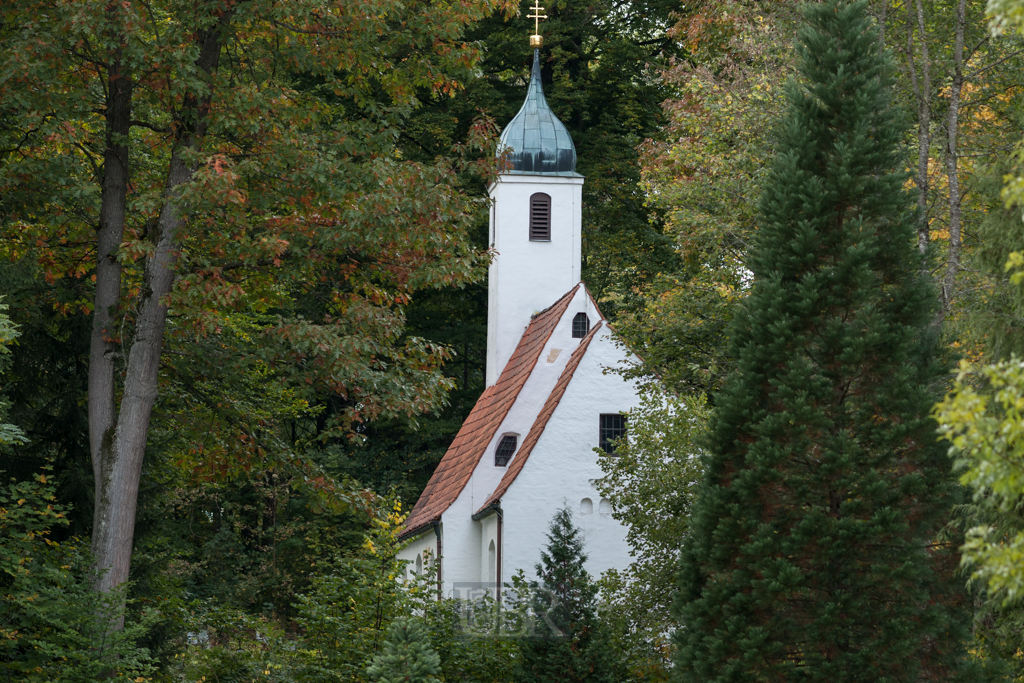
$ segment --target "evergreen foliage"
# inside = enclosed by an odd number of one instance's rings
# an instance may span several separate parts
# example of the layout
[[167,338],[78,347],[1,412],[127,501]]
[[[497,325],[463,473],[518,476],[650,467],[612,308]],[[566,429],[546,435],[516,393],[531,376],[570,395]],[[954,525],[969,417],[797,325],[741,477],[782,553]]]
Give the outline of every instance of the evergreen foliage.
[[682,625],[677,634],[679,668],[684,681],[887,681],[950,680],[958,671],[965,629],[960,594],[948,583],[956,557],[935,539],[956,494],[949,465],[936,441],[929,411],[946,370],[931,325],[936,299],[913,245],[915,215],[906,189],[899,120],[890,102],[891,71],[863,2],[832,1],[807,7],[798,51],[801,80],[788,87],[789,111],[779,134],[778,152],[759,207],[759,237],[748,262],[755,277],[751,293],[731,325],[730,345],[738,367],[721,392],[708,439],[706,473],[684,545],[676,613]]
[[592,580],[584,565],[587,559],[580,532],[573,524],[571,511],[566,507],[556,513],[549,528],[547,545],[536,568],[539,581],[531,581],[531,610],[535,619],[534,633],[521,644],[522,662],[519,678],[524,683],[563,683],[576,682],[599,683],[616,680],[612,652],[597,614],[598,587]]
[[380,683],[439,683],[437,675],[440,671],[440,658],[427,642],[425,630],[417,620],[408,617],[394,620],[388,630],[388,638],[379,654],[374,657],[373,662],[367,671],[371,679]]
[[56,500],[51,466],[46,466],[31,480],[20,481],[13,479],[0,486],[0,658],[0,680],[30,683],[91,683],[98,680],[133,681],[154,671],[148,651],[136,643],[153,622],[152,614],[137,620],[129,618],[124,629],[113,628],[123,614],[124,587],[109,595],[91,591],[93,561],[86,544],[76,537],[62,542],[53,540],[53,532],[68,525],[67,508]]

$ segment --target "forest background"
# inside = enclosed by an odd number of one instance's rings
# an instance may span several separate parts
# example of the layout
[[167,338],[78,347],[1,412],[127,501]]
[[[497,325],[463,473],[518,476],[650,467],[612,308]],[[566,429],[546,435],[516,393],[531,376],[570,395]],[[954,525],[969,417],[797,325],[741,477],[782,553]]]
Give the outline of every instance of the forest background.
[[[428,602],[429,578],[406,598],[392,590],[394,533],[482,390],[486,328],[486,181],[496,172],[495,135],[521,105],[529,72],[531,23],[515,4],[412,2],[300,2],[285,11],[268,2],[75,3],[16,0],[0,9],[0,289],[6,309],[2,324],[4,511],[5,666],[31,680],[88,680],[111,669],[92,653],[97,637],[110,638],[122,674],[164,680],[301,678],[320,675],[361,681],[393,618],[415,603],[426,616],[445,680],[500,680],[510,669],[511,640],[456,639],[446,608]],[[551,0],[546,9],[542,74],[549,103],[574,137],[584,184],[583,277],[626,344],[645,360],[643,380],[657,379],[682,400],[675,416],[647,404],[635,418],[635,448],[608,465],[606,487],[632,532],[638,562],[626,573],[604,577],[608,627],[631,678],[659,681],[668,675],[671,585],[694,474],[692,417],[703,420],[734,360],[725,354],[725,328],[748,288],[745,263],[773,144],[770,125],[782,115],[800,13],[796,3]],[[999,36],[979,0],[876,0],[870,7],[897,68],[897,101],[907,120],[906,158],[920,207],[918,242],[940,287],[942,339],[963,358],[983,364],[1024,353],[1021,289],[1006,265],[1024,246],[1019,179],[1024,55],[1011,2]],[[142,389],[152,392],[151,416],[118,418],[144,429],[126,593],[93,594],[88,573],[105,509],[96,496],[96,366],[106,363],[108,405],[124,409]],[[1013,661],[1024,623],[1019,611],[978,584],[975,652]],[[105,604],[115,607],[128,598],[124,630],[90,619]],[[987,387],[983,376],[964,368],[960,388]],[[950,531],[990,512],[967,506]],[[149,384],[131,363],[148,347]],[[175,201],[189,204],[189,221],[172,222]],[[1019,509],[1003,509],[1001,523],[1019,526]],[[163,315],[162,345],[149,333]],[[159,268],[175,274],[161,285]]]

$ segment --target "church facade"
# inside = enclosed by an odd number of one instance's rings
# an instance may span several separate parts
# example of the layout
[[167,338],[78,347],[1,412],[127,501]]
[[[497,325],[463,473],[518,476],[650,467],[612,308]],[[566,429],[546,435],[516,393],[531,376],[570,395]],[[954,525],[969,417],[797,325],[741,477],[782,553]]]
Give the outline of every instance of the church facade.
[[625,527],[611,517],[611,503],[600,496],[594,482],[603,475],[594,448],[612,451],[614,440],[626,434],[625,413],[640,402],[635,384],[608,370],[622,367],[628,359],[580,278],[582,176],[575,172],[576,152],[567,130],[547,105],[541,83],[537,50],[524,106],[501,134],[511,167],[491,187],[490,240],[495,255],[489,270],[489,288],[486,387],[407,519],[401,534],[409,543],[400,555],[410,572],[423,571],[426,563],[438,561],[439,589],[447,597],[467,597],[483,588],[500,597],[501,586],[520,568],[532,579],[555,511],[568,505],[584,537],[588,571],[595,577],[610,568],[625,569],[630,561]]

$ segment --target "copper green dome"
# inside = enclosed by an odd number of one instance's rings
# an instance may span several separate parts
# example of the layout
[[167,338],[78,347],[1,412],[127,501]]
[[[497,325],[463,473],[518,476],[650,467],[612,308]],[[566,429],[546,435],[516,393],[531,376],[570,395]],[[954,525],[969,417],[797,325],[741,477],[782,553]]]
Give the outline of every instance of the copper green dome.
[[511,163],[511,173],[575,176],[576,154],[575,147],[567,129],[548,106],[542,88],[538,50],[534,50],[534,58],[531,77],[525,102],[519,111],[501,134],[502,149],[509,148],[508,158]]

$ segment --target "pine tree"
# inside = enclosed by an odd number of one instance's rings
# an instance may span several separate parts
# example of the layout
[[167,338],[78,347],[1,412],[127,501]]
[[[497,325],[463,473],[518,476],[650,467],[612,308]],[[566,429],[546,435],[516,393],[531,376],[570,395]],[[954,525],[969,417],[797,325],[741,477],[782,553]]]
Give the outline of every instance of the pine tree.
[[389,628],[388,637],[381,652],[373,658],[373,663],[366,669],[370,679],[379,683],[440,683],[436,676],[440,671],[440,657],[427,643],[425,630],[417,620],[401,618],[393,621]]
[[597,614],[598,588],[584,567],[587,560],[579,530],[573,524],[571,510],[564,508],[556,512],[549,528],[547,548],[541,553],[541,563],[536,565],[538,580],[530,583],[532,594],[531,609],[536,620],[534,633],[523,641],[521,648],[522,664],[519,679],[524,683],[601,683],[614,681],[614,657]]
[[902,128],[890,101],[890,68],[863,2],[830,1],[807,6],[799,51],[799,81],[788,85],[788,113],[779,133],[777,153],[759,208],[759,236],[750,260],[754,276],[751,294],[731,325],[730,342],[738,368],[722,391],[707,441],[706,474],[683,548],[676,613],[679,620],[677,664],[684,680],[707,682],[800,681],[854,682],[948,680],[956,674],[964,630],[960,595],[949,581],[956,555],[935,541],[956,490],[930,414],[946,369],[932,325],[936,297],[913,246],[915,217],[900,151]]

